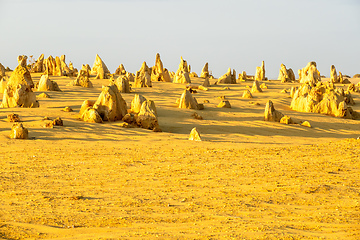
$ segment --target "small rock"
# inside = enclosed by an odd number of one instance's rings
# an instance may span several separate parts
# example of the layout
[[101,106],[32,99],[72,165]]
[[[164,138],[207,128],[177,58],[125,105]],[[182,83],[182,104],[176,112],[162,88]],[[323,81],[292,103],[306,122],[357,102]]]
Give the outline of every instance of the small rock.
[[208,100],[204,100],[204,103],[210,103],[210,101]]
[[27,129],[23,127],[22,123],[14,123],[11,129],[10,138],[15,139],[28,139],[28,131]]
[[229,101],[227,100],[222,100],[217,107],[220,108],[231,108],[231,105]]
[[311,128],[312,127],[310,123],[307,121],[305,121],[301,123],[301,126],[305,126]]
[[50,96],[46,93],[42,93],[37,96],[40,98],[50,98]]
[[294,123],[292,119],[290,119],[292,118],[286,115],[280,119],[280,123],[287,124],[293,124]]
[[12,113],[13,114],[9,114],[7,117],[8,121],[11,122],[20,122],[20,118],[18,114]]
[[223,90],[230,90],[230,88],[228,87],[224,87]]
[[195,111],[191,116],[195,118],[195,119],[202,120],[203,120],[203,117],[197,113]]
[[63,126],[63,122],[61,118],[59,117],[54,120],[53,121],[53,125],[56,126]]
[[65,112],[73,112],[73,109],[70,107],[66,107],[62,110]]
[[189,138],[189,140],[196,141],[201,141],[200,133],[198,131],[196,127],[194,127],[191,131]]
[[288,93],[288,90],[286,89],[284,89],[280,92],[283,93]]

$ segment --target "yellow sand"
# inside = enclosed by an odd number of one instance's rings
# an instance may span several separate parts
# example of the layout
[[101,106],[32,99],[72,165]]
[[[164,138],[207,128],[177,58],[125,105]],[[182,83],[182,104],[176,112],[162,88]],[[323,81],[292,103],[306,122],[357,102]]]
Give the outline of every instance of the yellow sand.
[[[96,100],[101,90],[101,85],[107,85],[108,81],[91,79],[95,88],[91,89],[65,86],[72,78],[50,76],[50,80],[55,80],[64,92],[47,92],[51,98],[39,98],[41,108],[35,109],[12,108],[0,110],[0,154],[2,160],[0,167],[1,186],[0,197],[0,238],[9,239],[227,239],[360,239],[360,172],[359,153],[360,121],[349,120],[311,113],[298,113],[289,109],[290,101],[289,94],[279,92],[297,84],[282,84],[278,81],[265,82],[268,87],[263,93],[255,93],[252,99],[241,99],[243,91],[252,85],[251,81],[234,85],[221,85],[209,87],[209,91],[199,91],[195,96],[200,104],[209,99],[203,111],[195,111],[205,119],[198,120],[191,117],[195,110],[178,109],[175,103],[184,89],[184,85],[178,84],[155,82],[152,88],[133,89],[133,93],[121,95],[129,105],[135,93],[144,95],[147,99],[155,101],[162,134],[139,128],[121,128],[121,122],[95,124],[78,121],[78,113],[83,100]],[[272,100],[276,109],[289,116],[297,123],[308,120],[313,128],[262,121],[267,100]],[[6,116],[11,113],[19,114],[25,127],[29,129],[30,140],[16,140],[8,138],[12,124],[6,121]],[[64,122],[64,127],[43,128],[45,116],[54,119],[60,116]],[[202,142],[188,141],[189,133],[194,126],[201,132]],[[223,95],[231,102],[232,109],[216,108]],[[353,93],[354,101],[360,104],[360,93]],[[75,112],[60,111],[67,106],[71,107]],[[32,74],[35,83],[40,79],[40,74]],[[192,77],[192,82],[201,83],[202,79]],[[359,105],[352,106],[355,110],[360,111]]]

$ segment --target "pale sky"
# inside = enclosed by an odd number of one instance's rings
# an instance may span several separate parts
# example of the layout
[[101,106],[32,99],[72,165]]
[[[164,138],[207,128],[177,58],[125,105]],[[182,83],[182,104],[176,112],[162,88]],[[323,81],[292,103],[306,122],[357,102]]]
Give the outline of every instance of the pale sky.
[[52,0],[0,0],[0,63],[15,69],[18,55],[34,55],[35,59],[42,53],[54,56],[66,55],[66,62],[72,61],[75,67],[80,68],[83,63],[92,65],[98,53],[113,74],[119,64],[123,63],[127,71],[136,72],[145,60],[150,67],[154,65],[156,52],[160,53],[164,66],[171,71],[177,71],[181,55],[192,66],[192,70],[199,74],[205,63],[209,61],[209,69],[217,77],[223,75],[230,66],[239,73],[245,71],[250,75],[254,74],[257,67],[265,60],[266,76],[272,79],[277,78],[281,62],[297,74],[297,70],[306,66],[309,61],[316,61],[322,75],[330,76],[330,66],[334,64],[337,70],[352,76],[360,71],[360,0],[184,0],[180,1],[170,0],[107,0],[103,1],[67,0],[58,1]]

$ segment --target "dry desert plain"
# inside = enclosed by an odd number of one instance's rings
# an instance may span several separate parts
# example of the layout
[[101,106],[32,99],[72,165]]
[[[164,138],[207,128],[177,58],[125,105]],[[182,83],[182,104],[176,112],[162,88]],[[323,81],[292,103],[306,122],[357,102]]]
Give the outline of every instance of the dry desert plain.
[[[338,118],[319,114],[295,112],[289,108],[291,100],[288,93],[280,93],[284,89],[289,89],[299,83],[281,83],[277,81],[264,81],[268,87],[263,93],[255,93],[253,99],[241,98],[243,91],[252,85],[252,81],[226,85],[212,85],[208,91],[199,91],[194,95],[200,104],[207,100],[204,110],[195,111],[204,118],[198,121],[191,116],[195,110],[177,108],[176,101],[182,93],[185,85],[153,81],[153,88],[133,88],[131,93],[122,93],[123,97],[129,105],[136,92],[155,102],[160,126],[163,132],[154,132],[140,128],[121,128],[122,122],[89,123],[80,121],[78,114],[83,100],[96,100],[100,93],[102,85],[108,85],[109,79],[97,80],[91,77],[94,88],[66,86],[74,78],[49,76],[60,85],[61,92],[47,92],[51,98],[38,98],[41,108],[0,108],[0,150],[1,154],[0,177],[0,237],[4,239],[360,239],[360,140],[355,139],[360,136],[360,121]],[[272,100],[276,109],[293,118],[297,123],[306,120],[311,123],[312,129],[298,124],[287,125],[275,122],[264,122],[264,110],[267,100]],[[9,139],[12,124],[6,120],[9,113],[19,114],[24,125],[29,131],[29,140]],[[60,116],[65,125],[52,128],[42,128],[44,116],[54,119]],[[197,142],[187,140],[192,127],[199,129],[203,141]],[[230,101],[232,108],[217,108],[221,95]],[[353,109],[360,112],[360,93],[351,93],[356,103]],[[38,82],[42,74],[36,73],[31,75],[34,82]],[[75,112],[62,112],[65,106],[71,107]],[[193,83],[202,83],[202,78],[191,78]],[[347,87],[337,83],[337,87]]]

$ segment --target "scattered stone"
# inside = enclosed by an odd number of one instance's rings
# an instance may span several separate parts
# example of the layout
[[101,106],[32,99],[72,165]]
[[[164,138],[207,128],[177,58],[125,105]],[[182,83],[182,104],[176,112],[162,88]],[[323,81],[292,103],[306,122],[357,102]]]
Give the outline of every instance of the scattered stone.
[[126,122],[124,122],[118,125],[121,127],[126,128],[134,128],[134,125],[130,124]]
[[248,79],[247,75],[245,71],[243,71],[243,72],[239,74],[238,79],[238,81],[243,82],[244,82]]
[[195,111],[191,116],[195,118],[195,119],[202,120],[203,120],[203,117],[197,113]]
[[263,92],[261,88],[260,89],[260,85],[259,81],[255,80],[252,87],[251,92],[252,93],[259,93]]
[[53,125],[56,126],[63,126],[63,120],[59,117],[53,120]]
[[28,129],[24,128],[22,123],[14,123],[11,129],[10,138],[15,139],[28,139]]
[[230,90],[230,88],[228,87],[224,87],[223,90]]
[[280,119],[280,123],[287,124],[294,124],[293,120],[288,116],[286,115]]
[[42,126],[45,128],[54,128],[54,123],[55,122],[51,121],[46,123]]
[[265,110],[265,114],[264,112],[265,117],[265,121],[269,121],[280,122],[281,119],[284,115],[280,112],[276,110],[271,100],[269,100],[266,105]]
[[357,90],[355,84],[354,85],[353,83],[349,85],[347,89],[347,92],[357,92]]
[[263,82],[260,86],[261,89],[268,89],[268,86],[264,83]]
[[196,141],[202,141],[200,135],[200,134],[195,126],[191,131],[189,138],[189,140]]
[[251,93],[247,88],[246,90],[244,90],[242,97],[243,98],[253,98],[252,94]]
[[311,122],[305,121],[301,123],[301,126],[303,126],[311,128],[312,127],[310,123]]
[[231,108],[231,105],[229,101],[227,100],[222,100],[218,105],[217,107],[220,108]]
[[204,103],[210,103],[210,101],[208,100],[204,100]]
[[66,107],[61,111],[68,112],[73,112],[73,109],[72,108],[67,106],[68,107]]
[[50,98],[50,96],[46,93],[42,93],[37,96],[40,98]]
[[12,113],[8,115],[7,116],[7,120],[10,122],[20,122],[20,118],[18,114]]
[[288,93],[288,90],[286,89],[284,89],[280,92],[283,93]]

